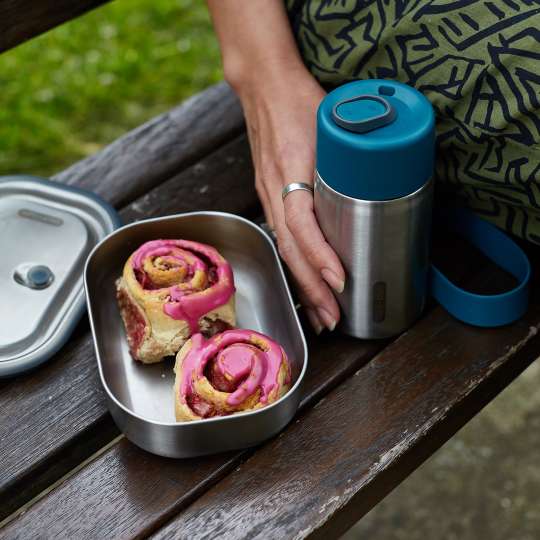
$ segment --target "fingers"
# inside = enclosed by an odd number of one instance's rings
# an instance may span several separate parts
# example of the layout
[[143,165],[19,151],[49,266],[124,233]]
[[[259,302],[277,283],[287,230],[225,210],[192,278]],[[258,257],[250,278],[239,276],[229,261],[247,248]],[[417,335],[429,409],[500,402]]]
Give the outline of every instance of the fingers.
[[[307,204],[310,219],[293,221],[290,230],[287,224],[285,210],[281,194],[281,175],[275,170],[261,170],[261,179],[258,190],[268,223],[273,225],[278,241],[278,250],[291,272],[296,283],[303,305],[306,309],[306,315],[316,333],[320,333],[324,327],[333,332],[340,317],[339,307],[331,289],[342,292],[344,285],[344,273],[338,258],[325,240],[316,221],[309,195],[305,204],[300,206],[300,212]],[[299,193],[292,193],[289,197]]]
[[308,320],[317,336],[321,333],[325,326],[318,315],[316,309],[310,307],[309,302],[305,296],[300,292],[298,294],[300,303]]
[[[339,308],[335,299],[329,287],[309,264],[296,244],[291,236],[287,237],[287,233],[276,229],[278,240],[278,246],[280,254],[293,274],[298,289],[304,305],[315,313],[320,323],[330,331],[334,330],[339,319]],[[313,329],[318,330],[316,324]]]
[[[308,193],[304,205],[300,205],[300,212],[307,206],[312,220],[292,219],[292,231],[288,228],[284,204],[281,194],[284,178],[310,178],[312,164],[307,156],[298,160],[298,153],[293,151],[286,161],[288,170],[286,174],[275,166],[275,162],[266,162],[266,166],[259,167],[262,183],[265,188],[266,202],[270,207],[272,219],[278,242],[278,251],[289,268],[294,278],[304,306],[308,308],[306,314],[315,331],[319,333],[324,326],[331,331],[335,329],[340,316],[339,307],[331,289],[343,291],[344,281],[344,273],[338,258],[324,239],[313,213],[312,199]],[[309,239],[312,234],[315,241],[314,245]],[[292,193],[286,199],[298,193]],[[323,250],[319,255],[316,250]]]
[[[339,307],[331,290],[320,274],[310,263],[298,245],[295,238],[289,230],[285,222],[285,215],[280,192],[270,199],[278,243],[278,249],[282,257],[291,271],[297,284],[299,292],[304,304],[316,314],[319,322],[331,331],[334,330],[339,319]],[[315,323],[315,317],[310,316],[310,311],[307,317]],[[314,323],[314,329],[318,331],[318,325]]]
[[309,321],[316,335],[320,334],[324,328],[324,326],[314,309],[309,307],[305,307],[304,310]]
[[332,248],[326,241],[318,225],[314,212],[312,195],[304,190],[299,190],[288,194],[284,201],[285,216],[286,224],[304,255],[312,266],[319,272],[321,276],[335,292],[339,293],[343,292],[345,283],[345,273],[339,259]]
[[[302,292],[306,287],[302,285],[303,281],[302,273],[306,274],[302,267],[308,268],[310,264],[306,264],[301,263],[300,268],[294,261],[302,257],[299,249],[294,247],[294,240],[286,229],[285,218],[280,199],[277,199],[279,207],[276,211],[278,220],[281,224],[276,227],[273,215],[271,200],[268,196],[267,182],[257,179],[256,184],[258,194],[265,213],[266,221],[271,229],[276,229],[280,231],[278,241],[279,252],[291,270],[301,302],[308,320],[318,336],[325,327],[334,329],[336,318],[331,312],[325,315],[323,320],[318,313],[316,305],[312,300],[308,299],[307,295]],[[273,191],[278,192],[280,187],[277,183]],[[322,305],[321,308],[327,310]],[[293,246],[288,247],[289,243]],[[310,289],[309,284],[307,288]],[[337,314],[339,317],[339,310]]]
[[275,228],[270,201],[266,187],[258,175],[256,177],[255,185],[257,194],[262,206],[266,223],[272,231]]

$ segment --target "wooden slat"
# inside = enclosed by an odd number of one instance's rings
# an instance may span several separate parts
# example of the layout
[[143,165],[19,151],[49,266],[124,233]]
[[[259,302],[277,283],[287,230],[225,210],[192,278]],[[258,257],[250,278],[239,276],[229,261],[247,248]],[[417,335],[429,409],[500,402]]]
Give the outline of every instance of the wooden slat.
[[[157,457],[138,449],[124,438],[75,475],[67,480],[0,531],[0,537],[13,538],[23,535],[28,537],[39,536],[43,531],[55,538],[71,538],[92,537],[93,532],[98,531],[101,538],[121,538],[142,537],[154,530],[192,502],[203,492],[247,458],[254,450],[187,460],[174,460]],[[371,358],[384,346],[385,342],[363,342],[334,335],[315,339],[310,334],[310,365],[303,391],[302,410],[312,405]],[[77,518],[84,511],[84,519]]]
[[109,0],[0,0],[0,53],[67,21],[75,18],[89,10],[107,2]]
[[174,109],[155,118],[128,133],[97,153],[75,164],[54,177],[59,181],[88,189],[100,195],[116,206],[121,206],[146,193],[158,184],[198,161],[211,152],[237,137],[243,130],[243,117],[240,105],[227,83],[219,83],[190,98]]
[[[82,323],[70,341],[53,360],[33,372],[14,379],[0,381],[0,408],[2,415],[0,442],[0,520],[55,480],[114,436],[116,432],[108,415],[98,377],[91,339],[86,323]],[[241,137],[185,171],[163,183],[153,191],[135,201],[120,213],[125,221],[199,209],[222,210],[252,216],[260,212],[254,188],[248,145],[245,138]],[[83,439],[87,442],[80,447]]]
[[[6,530],[11,534],[29,529],[39,531],[32,523],[40,523],[39,527],[46,527],[61,535],[63,530],[67,536],[81,536],[97,526],[106,537],[134,537],[149,533],[187,505],[250,455],[251,451],[197,460],[176,460],[171,468],[171,461],[156,457],[135,449],[128,441],[123,440],[69,479],[14,521]],[[384,346],[384,342],[368,342],[355,340],[334,334],[326,337],[310,340],[310,363],[305,385],[302,405],[303,409],[316,403],[333,388],[345,380]],[[456,276],[463,275],[468,266],[464,260],[450,257],[450,261],[459,263],[453,269]],[[70,517],[79,513],[81,496],[86,502],[84,523]],[[132,492],[146,493],[145,504],[133,504]],[[479,260],[472,251],[469,255],[477,268],[481,268]]]
[[260,450],[156,534],[153,538],[323,538],[336,538],[362,516],[472,417],[540,354],[540,303],[537,298],[526,317],[518,323],[501,329],[478,329],[458,323],[439,307],[396,341],[287,430],[286,436],[278,438]]

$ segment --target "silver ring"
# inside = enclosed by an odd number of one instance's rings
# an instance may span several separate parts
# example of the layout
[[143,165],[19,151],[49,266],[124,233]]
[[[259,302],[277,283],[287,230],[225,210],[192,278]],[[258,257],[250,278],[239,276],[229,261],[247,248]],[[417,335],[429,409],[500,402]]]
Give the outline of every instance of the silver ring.
[[282,200],[284,200],[288,194],[294,191],[299,190],[304,190],[310,192],[312,195],[314,192],[313,187],[307,183],[297,182],[292,182],[285,186],[282,191]]

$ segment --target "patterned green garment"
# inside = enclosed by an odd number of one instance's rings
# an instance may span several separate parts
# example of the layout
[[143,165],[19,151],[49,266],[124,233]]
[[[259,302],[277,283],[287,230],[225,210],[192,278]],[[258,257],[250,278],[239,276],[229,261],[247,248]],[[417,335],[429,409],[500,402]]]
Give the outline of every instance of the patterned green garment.
[[437,118],[437,178],[439,189],[446,187],[463,198],[471,208],[503,228],[523,238],[540,243],[540,0],[286,0],[296,38],[305,62],[313,74],[328,88],[350,80],[368,78],[389,78],[410,84],[424,93],[435,107]]

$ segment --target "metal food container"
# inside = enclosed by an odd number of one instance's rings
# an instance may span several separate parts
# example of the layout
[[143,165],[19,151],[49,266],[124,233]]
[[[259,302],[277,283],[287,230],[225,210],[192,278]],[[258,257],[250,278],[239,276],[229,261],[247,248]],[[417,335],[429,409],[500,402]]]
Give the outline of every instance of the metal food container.
[[[307,366],[307,347],[303,333],[277,252],[271,240],[258,226],[243,218],[231,214],[216,212],[195,212],[138,222],[118,229],[97,245],[88,258],[85,270],[85,283],[88,309],[101,381],[106,393],[109,409],[117,425],[132,442],[150,452],[167,457],[186,458],[253,446],[277,434],[294,416],[300,400],[300,388]],[[292,371],[292,385],[290,391],[275,403],[252,412],[183,423],[175,421],[173,387],[174,383],[173,360],[145,366],[131,358],[115,295],[115,281],[121,274],[126,258],[145,241],[162,238],[182,238],[213,245],[230,263],[235,274],[237,326],[262,332],[281,344],[290,359]]]
[[68,339],[84,311],[83,270],[86,258],[96,244],[121,224],[118,215],[108,204],[90,192],[48,180],[24,175],[0,177],[0,378],[13,376],[34,368],[51,358]]

